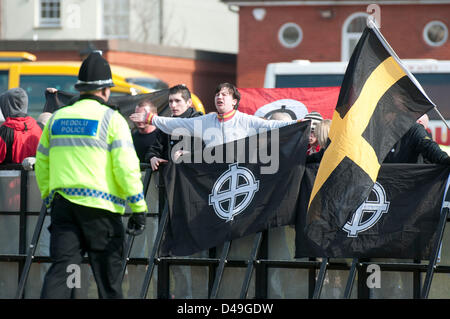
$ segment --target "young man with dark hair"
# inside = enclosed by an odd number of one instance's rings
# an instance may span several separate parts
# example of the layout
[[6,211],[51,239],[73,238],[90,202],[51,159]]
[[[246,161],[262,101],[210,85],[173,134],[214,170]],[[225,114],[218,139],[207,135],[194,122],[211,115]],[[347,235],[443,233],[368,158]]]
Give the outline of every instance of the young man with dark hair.
[[[203,115],[201,112],[197,112],[192,106],[192,101],[189,89],[185,85],[181,85],[172,86],[169,90],[169,106],[173,118],[194,118]],[[167,134],[160,130],[156,130],[156,135],[155,142],[149,147],[145,156],[145,162],[150,162],[153,170],[157,170],[160,164],[168,161],[170,155],[173,147],[181,141],[180,139],[174,140],[171,135]],[[178,152],[176,156],[180,156],[182,152]]]
[[[241,97],[240,93],[236,87],[232,84],[228,83],[222,83],[217,86],[215,91],[215,95],[217,95],[222,91],[228,91],[235,100],[237,101],[235,107],[234,105],[234,109],[236,109],[238,108]],[[216,109],[218,109],[217,106],[216,104]],[[223,112],[218,112],[221,113]]]

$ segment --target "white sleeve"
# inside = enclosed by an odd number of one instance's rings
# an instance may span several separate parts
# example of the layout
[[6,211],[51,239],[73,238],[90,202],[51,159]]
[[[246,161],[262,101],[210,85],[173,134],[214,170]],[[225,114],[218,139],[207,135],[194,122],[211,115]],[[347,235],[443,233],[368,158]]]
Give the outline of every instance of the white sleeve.
[[194,136],[194,120],[201,121],[200,117],[192,118],[177,118],[157,116],[155,115],[152,119],[152,124],[167,134],[172,135]]
[[254,128],[256,129],[265,128],[269,130],[282,127],[296,123],[297,123],[297,120],[286,121],[272,120],[265,120],[255,116],[249,116],[250,121],[249,122],[249,126]]

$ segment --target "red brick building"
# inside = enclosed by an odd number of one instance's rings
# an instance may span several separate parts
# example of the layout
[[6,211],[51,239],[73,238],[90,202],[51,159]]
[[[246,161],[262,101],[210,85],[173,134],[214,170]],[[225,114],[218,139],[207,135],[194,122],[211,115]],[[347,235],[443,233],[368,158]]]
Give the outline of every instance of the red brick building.
[[450,0],[430,1],[425,0],[383,1],[325,1],[285,0],[275,1],[241,0],[221,0],[232,7],[239,7],[239,51],[237,63],[237,86],[242,87],[263,87],[266,64],[274,62],[288,62],[294,60],[305,59],[313,61],[336,61],[347,60],[363,29],[368,15],[375,17],[379,23],[381,32],[400,58],[405,59],[431,58],[438,59],[450,59],[450,41],[448,37],[448,29],[450,25]]

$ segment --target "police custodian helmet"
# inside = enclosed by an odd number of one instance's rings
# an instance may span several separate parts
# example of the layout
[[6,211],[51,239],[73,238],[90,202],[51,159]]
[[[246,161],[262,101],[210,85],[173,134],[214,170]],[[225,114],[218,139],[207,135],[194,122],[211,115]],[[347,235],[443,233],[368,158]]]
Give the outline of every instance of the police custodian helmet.
[[109,87],[113,87],[114,85],[112,78],[112,75],[109,63],[103,58],[101,51],[96,50],[90,53],[88,57],[84,60],[80,68],[78,76],[78,80],[75,85],[75,89],[82,92],[98,90],[104,88]]

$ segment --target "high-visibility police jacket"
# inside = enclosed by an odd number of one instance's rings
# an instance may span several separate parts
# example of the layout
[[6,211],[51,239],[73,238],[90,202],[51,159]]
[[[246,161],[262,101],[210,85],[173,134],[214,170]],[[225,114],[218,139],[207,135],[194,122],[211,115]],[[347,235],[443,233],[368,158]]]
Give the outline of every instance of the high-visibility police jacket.
[[126,204],[128,204],[133,212],[147,212],[147,206],[144,198],[139,161],[134,148],[129,127],[123,116],[109,107],[102,104],[100,99],[93,96],[82,96],[80,100],[55,112],[46,125],[41,137],[36,156],[35,172],[38,186],[45,203],[49,207],[56,192],[70,201],[80,205],[103,209],[116,213],[124,214]]

